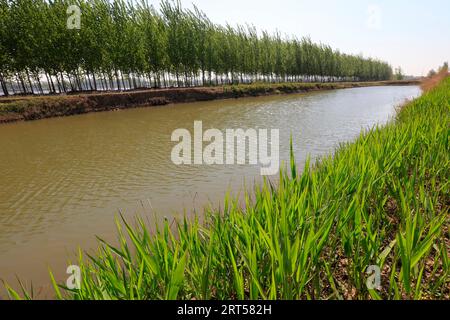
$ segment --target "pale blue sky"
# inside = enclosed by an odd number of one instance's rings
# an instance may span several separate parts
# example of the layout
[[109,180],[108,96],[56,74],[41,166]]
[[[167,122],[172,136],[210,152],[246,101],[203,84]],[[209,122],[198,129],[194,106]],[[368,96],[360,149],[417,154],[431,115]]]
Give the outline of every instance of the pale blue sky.
[[[395,67],[400,65],[407,74],[424,75],[430,70],[450,60],[450,0],[445,0],[181,0],[184,7],[192,7],[193,2],[215,22],[222,24],[250,23],[261,29],[272,31],[278,30],[285,34],[301,36],[310,36],[314,41],[326,43],[347,53],[360,53],[387,61]],[[158,8],[160,0],[149,0]]]

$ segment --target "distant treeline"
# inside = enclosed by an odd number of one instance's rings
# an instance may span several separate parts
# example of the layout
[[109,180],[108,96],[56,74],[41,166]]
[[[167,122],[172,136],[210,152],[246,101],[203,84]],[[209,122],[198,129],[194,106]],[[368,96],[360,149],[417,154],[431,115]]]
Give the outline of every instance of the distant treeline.
[[[309,38],[286,37],[278,33],[258,32],[254,26],[223,26],[212,23],[197,7],[191,10],[183,9],[178,2],[162,1],[159,12],[146,1],[137,2],[97,0],[56,0],[52,1],[36,0],[0,0],[0,94],[36,94],[104,90],[124,90],[148,87],[175,87],[258,82],[367,81],[386,80],[392,78],[392,68],[386,62],[341,53],[326,45],[313,43]],[[77,10],[70,9],[74,4],[81,10],[80,28],[68,28],[68,18],[77,21]]]

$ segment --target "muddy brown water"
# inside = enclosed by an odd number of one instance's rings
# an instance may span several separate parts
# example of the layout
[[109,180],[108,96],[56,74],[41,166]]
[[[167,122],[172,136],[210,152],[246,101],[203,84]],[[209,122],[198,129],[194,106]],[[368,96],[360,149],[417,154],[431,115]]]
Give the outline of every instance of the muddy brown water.
[[355,139],[362,130],[390,121],[395,113],[395,107],[409,99],[419,96],[421,92],[417,86],[392,86],[348,89],[299,95],[276,96],[184,104],[101,113],[12,124],[0,126],[0,278],[14,284],[16,275],[28,284],[32,282],[36,293],[43,298],[50,298],[48,267],[52,268],[58,279],[63,281],[69,259],[73,259],[78,248],[91,250],[96,248],[96,234],[109,241],[115,240],[114,218],[121,210],[128,219],[136,215],[143,216],[150,222],[166,217],[170,219],[182,217],[186,209],[187,215],[194,209],[200,212],[207,203],[218,207],[227,190],[239,195],[245,186],[261,180],[259,166],[175,166],[171,160],[171,151],[175,144],[170,140],[174,129],[185,128],[193,132],[194,121],[202,119],[204,128],[231,129],[280,129],[280,154],[282,162],[289,160],[289,138],[292,133],[297,162],[301,165],[309,154],[315,157],[332,153],[339,143]]

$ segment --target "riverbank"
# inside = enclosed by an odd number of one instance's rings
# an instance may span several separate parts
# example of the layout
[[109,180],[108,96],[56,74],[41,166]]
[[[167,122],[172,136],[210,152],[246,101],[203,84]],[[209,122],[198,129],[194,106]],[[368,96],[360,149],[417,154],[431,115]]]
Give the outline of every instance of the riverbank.
[[16,96],[0,98],[0,124],[19,121],[26,121],[96,112],[117,110],[131,108],[157,106],[178,103],[224,99],[281,94],[302,93],[307,92],[372,86],[419,85],[421,81],[382,81],[380,82],[321,83],[294,83],[272,84],[258,84],[214,87],[182,88],[144,90],[121,92],[90,93],[74,95],[42,96]]
[[[342,145],[333,156],[326,157],[312,166],[308,162],[301,176],[293,160],[290,169],[282,175],[276,187],[268,183],[262,185],[243,207],[228,197],[223,210],[206,211],[205,221],[187,220],[161,226],[158,233],[150,233],[150,228],[142,222],[136,226],[119,221],[120,246],[116,249],[102,242],[98,255],[79,261],[82,273],[80,290],[70,291],[55,288],[55,298],[96,299],[306,299],[450,299],[450,262],[449,215],[450,211],[448,126],[450,121],[450,77],[441,84],[405,106],[400,110],[396,120],[383,127],[362,134],[355,142]],[[367,271],[380,273],[379,288],[367,286]]]

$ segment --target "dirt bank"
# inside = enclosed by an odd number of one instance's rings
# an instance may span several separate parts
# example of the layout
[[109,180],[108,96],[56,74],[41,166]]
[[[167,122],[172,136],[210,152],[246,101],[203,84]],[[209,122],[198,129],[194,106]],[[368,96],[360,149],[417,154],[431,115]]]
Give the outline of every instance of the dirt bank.
[[216,87],[182,88],[160,89],[152,89],[123,92],[88,93],[74,95],[7,97],[0,98],[0,123],[35,120],[47,118],[121,109],[149,106],[158,106],[175,103],[191,102],[267,95],[297,93],[326,90],[373,86],[400,85],[419,85],[420,81],[385,81],[379,82],[331,83],[313,83],[259,84]]

